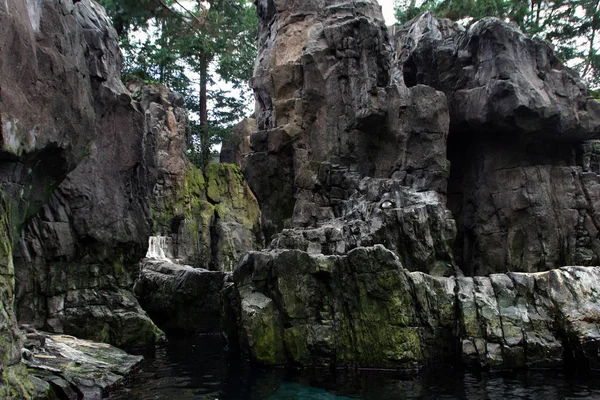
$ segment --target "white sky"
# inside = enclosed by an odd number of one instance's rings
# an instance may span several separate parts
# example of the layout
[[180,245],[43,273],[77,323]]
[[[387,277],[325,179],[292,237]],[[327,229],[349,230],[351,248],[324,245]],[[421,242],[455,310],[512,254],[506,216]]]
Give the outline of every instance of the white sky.
[[394,17],[394,0],[378,0],[379,3],[382,7],[383,15],[386,22],[388,26],[393,24],[397,21]]

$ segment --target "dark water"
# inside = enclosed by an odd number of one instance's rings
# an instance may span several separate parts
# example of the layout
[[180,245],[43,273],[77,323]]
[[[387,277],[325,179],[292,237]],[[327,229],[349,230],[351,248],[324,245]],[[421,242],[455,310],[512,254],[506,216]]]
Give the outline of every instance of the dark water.
[[140,400],[161,399],[184,400],[193,399],[250,400],[303,400],[307,399],[328,400],[362,399],[369,400],[428,399],[488,399],[492,400],[529,399],[551,400],[556,399],[600,399],[600,374],[568,376],[565,372],[480,373],[464,371],[451,367],[437,368],[422,373],[415,377],[394,372],[372,371],[332,371],[327,370],[291,371],[280,369],[262,369],[243,366],[225,356],[219,337],[206,336],[190,340],[171,340],[167,346],[158,349],[153,356],[147,356],[142,368],[136,373],[128,385],[114,392],[108,398],[112,400]]

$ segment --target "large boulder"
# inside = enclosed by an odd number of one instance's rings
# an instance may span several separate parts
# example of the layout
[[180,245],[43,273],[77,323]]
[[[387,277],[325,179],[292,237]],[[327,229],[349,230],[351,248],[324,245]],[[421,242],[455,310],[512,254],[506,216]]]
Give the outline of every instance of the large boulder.
[[[298,250],[276,250],[266,253],[249,253],[234,274],[235,287],[226,289],[225,294],[234,301],[239,329],[237,334],[241,347],[252,360],[265,364],[325,365],[400,368],[416,368],[428,361],[439,360],[453,354],[454,348],[452,340],[455,320],[453,279],[435,278],[417,272],[416,279],[403,268],[394,253],[378,245],[370,248],[359,247],[342,256],[311,254]],[[445,338],[445,346],[440,346],[441,338]]]
[[392,30],[392,40],[396,48],[396,68],[400,70],[407,86],[411,87],[420,83],[428,85],[444,92],[448,96],[451,124],[459,126],[464,130],[477,130],[480,136],[498,134],[506,137],[515,133],[526,138],[532,136],[548,140],[579,141],[598,137],[600,133],[600,104],[589,95],[586,87],[574,71],[564,66],[555,54],[550,43],[527,37],[515,27],[496,18],[484,18],[465,29],[447,19],[436,19],[432,13],[425,13],[401,27]]
[[175,264],[166,260],[143,259],[140,264],[141,269],[139,277],[134,286],[134,291],[142,306],[161,329],[168,333],[216,333],[221,332],[221,303],[220,294],[225,278],[225,273],[218,271],[210,271],[185,265]]

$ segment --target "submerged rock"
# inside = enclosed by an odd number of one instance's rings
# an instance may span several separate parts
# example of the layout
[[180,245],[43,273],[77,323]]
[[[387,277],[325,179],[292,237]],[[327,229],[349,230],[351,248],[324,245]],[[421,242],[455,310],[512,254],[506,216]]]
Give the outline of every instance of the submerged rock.
[[66,335],[54,334],[33,330],[28,328],[23,353],[23,362],[27,367],[33,377],[37,392],[37,398],[44,399],[71,399],[98,400],[104,397],[113,388],[124,383],[128,376],[142,361],[143,357],[130,355],[119,349],[104,343],[93,342]]

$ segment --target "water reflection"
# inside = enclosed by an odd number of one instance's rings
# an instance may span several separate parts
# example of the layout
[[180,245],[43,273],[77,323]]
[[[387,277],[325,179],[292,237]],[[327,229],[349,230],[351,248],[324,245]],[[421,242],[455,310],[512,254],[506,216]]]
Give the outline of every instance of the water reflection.
[[171,339],[169,345],[157,349],[154,355],[148,356],[141,370],[137,372],[130,383],[109,396],[110,400],[154,400],[159,399],[182,400],[196,399],[245,400],[344,400],[355,399],[378,400],[419,399],[483,399],[498,400],[521,399],[600,399],[600,375],[566,377],[562,372],[483,373],[465,372],[450,366],[427,371],[417,376],[408,376],[395,372],[330,370],[324,369],[301,371],[277,369],[267,369],[245,366],[234,360],[226,358],[219,336],[202,336],[194,339]]

